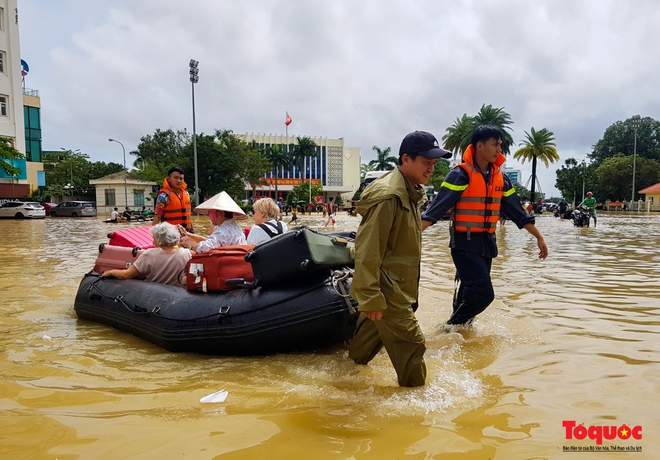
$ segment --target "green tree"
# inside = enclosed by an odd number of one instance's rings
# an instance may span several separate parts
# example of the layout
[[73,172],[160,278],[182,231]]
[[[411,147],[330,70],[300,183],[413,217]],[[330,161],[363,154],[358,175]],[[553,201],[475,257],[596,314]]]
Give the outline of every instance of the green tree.
[[360,182],[362,182],[365,180],[367,172],[376,170],[374,166],[370,164],[366,163],[362,163],[360,166]]
[[391,147],[388,147],[383,150],[378,147],[374,145],[371,149],[377,152],[377,158],[374,160],[372,160],[368,163],[376,169],[373,170],[391,170],[395,168],[398,164],[398,158],[390,155],[391,151]]
[[283,168],[285,169],[291,167],[291,157],[287,151],[287,146],[280,144],[275,144],[263,148],[262,151],[263,156],[270,162],[271,166],[275,171],[274,177],[275,181],[275,196],[279,198],[278,182],[278,178],[281,173]]
[[9,160],[24,158],[23,154],[13,147],[13,139],[6,137],[0,136],[0,168],[8,175],[12,177],[20,173],[20,169],[16,167],[10,162],[6,161]]
[[[247,151],[251,150],[248,144],[233,134],[231,130],[216,130],[215,134],[209,135],[201,134],[197,135],[198,176],[199,180],[200,203],[202,196],[210,197],[222,191],[226,191],[232,198],[240,198],[244,193],[244,183],[243,164],[245,160]],[[193,158],[193,146],[191,141],[184,149],[185,157]],[[186,173],[186,181],[195,190],[194,176]]]
[[[609,199],[615,201],[626,199],[631,196],[633,157],[619,154],[605,160],[595,170],[600,186],[596,195],[600,202]],[[644,158],[636,158],[636,174],[634,195],[636,200],[640,198],[637,191],[660,182],[660,162],[655,160]]]
[[[272,167],[270,162],[261,152],[257,146],[253,144],[244,152],[244,160],[242,164],[243,168],[241,174],[240,174],[243,179],[252,186],[253,196],[256,195],[256,187],[265,183],[262,179]],[[277,196],[277,186],[276,188],[276,198]]]
[[[141,138],[136,150],[129,153],[137,158],[134,162],[135,169],[134,173],[139,177],[148,180],[161,182],[171,167],[180,166],[186,171],[186,182],[191,184],[194,180],[194,175],[188,173],[194,169],[194,161],[192,151],[192,137],[184,130],[175,131],[171,129],[163,130],[157,129],[153,135],[146,135]],[[201,170],[199,162],[197,170]]]
[[319,196],[323,194],[323,189],[322,185],[311,185],[311,189],[310,187],[311,181],[304,181],[300,185],[292,187],[292,191],[287,194],[287,198],[286,202],[290,205],[292,200],[298,200],[296,201],[304,200],[308,203],[312,201],[307,201],[308,197],[313,196]]
[[[291,158],[291,163],[295,166],[299,168],[302,179],[305,179],[307,175],[305,172],[305,158],[310,158],[310,160],[319,156],[319,153],[316,148],[317,146],[315,142],[309,137],[297,137],[297,145],[294,145]],[[311,193],[308,198],[311,202]],[[311,164],[310,166],[310,176],[311,174]]]
[[99,161],[94,162],[90,162],[87,166],[88,170],[87,170],[89,179],[96,179],[118,172],[123,171],[124,169],[123,165],[118,163],[112,163],[114,162],[107,163]]
[[439,190],[447,174],[450,170],[449,163],[446,159],[439,159],[435,165],[434,171],[426,185],[434,187],[435,192]]
[[[634,151],[634,140],[635,132],[632,126],[632,120],[630,118],[624,121],[618,121],[607,128],[602,138],[593,147],[593,151],[588,155],[598,166],[607,159],[619,154],[628,155],[633,155]],[[639,127],[637,131],[637,157],[652,159],[660,161],[660,123],[652,118],[648,117],[641,118]]]
[[290,161],[291,165],[297,167],[299,170],[301,179],[306,179],[305,164],[305,158],[309,157],[310,159],[320,156],[316,149],[316,144],[310,137],[297,137],[297,144],[294,145],[290,153]]
[[524,200],[525,199],[529,199],[530,195],[530,191],[525,187],[516,181],[512,181],[512,185],[519,197]]
[[596,186],[595,164],[588,165],[584,162],[579,162],[573,158],[568,158],[556,174],[557,180],[555,186],[566,200],[575,204],[579,203],[582,199],[582,189],[595,191],[596,196],[600,196],[599,190]]
[[535,202],[535,188],[537,160],[541,160],[545,165],[547,169],[550,164],[560,159],[556,149],[554,134],[545,128],[537,131],[532,127],[529,133],[525,132],[526,138],[522,143],[522,147],[514,153],[513,157],[523,163],[530,160],[532,161],[532,178],[530,196],[530,201]]
[[457,155],[461,155],[463,151],[465,151],[470,143],[472,135],[474,131],[474,117],[471,117],[464,113],[461,118],[457,118],[452,126],[447,129],[447,133],[442,138],[444,144],[444,148],[454,153],[454,159]]
[[478,126],[487,124],[496,126],[500,128],[503,136],[502,143],[502,150],[505,155],[509,154],[510,148],[513,144],[513,140],[510,133],[506,130],[511,130],[510,125],[513,123],[509,114],[503,110],[505,108],[495,108],[491,105],[484,105],[481,108],[479,112],[474,118],[474,130]]
[[484,104],[476,115],[471,117],[464,114],[461,118],[457,118],[452,126],[446,129],[447,133],[442,138],[445,148],[453,152],[455,156],[465,151],[469,145],[474,131],[478,126],[488,124],[496,126],[500,128],[503,136],[502,148],[504,155],[508,154],[513,141],[510,133],[512,121],[510,115],[501,108],[495,108],[491,105]]

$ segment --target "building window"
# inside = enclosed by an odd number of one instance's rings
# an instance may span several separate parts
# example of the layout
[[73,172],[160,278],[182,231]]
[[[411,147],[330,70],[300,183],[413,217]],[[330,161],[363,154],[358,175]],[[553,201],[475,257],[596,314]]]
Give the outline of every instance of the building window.
[[115,206],[116,204],[115,189],[105,189],[105,205],[108,206]]
[[8,97],[4,95],[0,95],[0,116],[4,116],[7,117],[8,115],[8,110],[7,105]]
[[4,68],[5,60],[5,54],[4,52],[0,52],[0,73],[4,73],[5,72]]
[[142,190],[134,189],[133,194],[134,192],[134,206],[143,206],[145,205],[144,200],[144,191]]
[[4,30],[4,9],[2,8],[0,8],[0,31]]

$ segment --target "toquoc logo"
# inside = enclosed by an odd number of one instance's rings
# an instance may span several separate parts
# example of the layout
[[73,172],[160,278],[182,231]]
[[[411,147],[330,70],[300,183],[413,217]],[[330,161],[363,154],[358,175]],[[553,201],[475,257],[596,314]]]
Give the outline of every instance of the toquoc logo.
[[603,439],[612,440],[618,438],[622,440],[626,440],[632,437],[633,439],[642,440],[642,425],[631,427],[625,424],[618,427],[616,426],[594,425],[587,427],[582,423],[576,426],[576,421],[572,420],[564,420],[561,425],[566,429],[565,436],[569,440],[574,438],[580,440],[587,438],[595,440],[597,445],[601,445]]

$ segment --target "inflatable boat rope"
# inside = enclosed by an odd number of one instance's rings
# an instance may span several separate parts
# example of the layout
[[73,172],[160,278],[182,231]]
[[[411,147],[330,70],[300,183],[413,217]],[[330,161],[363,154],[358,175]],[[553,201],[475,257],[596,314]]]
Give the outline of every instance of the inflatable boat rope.
[[[230,312],[231,306],[222,306],[218,313],[194,318],[171,318],[159,314],[161,308],[157,305],[150,311],[146,308],[135,305],[133,308],[124,301],[123,296],[111,296],[104,294],[97,284],[102,278],[101,275],[91,272],[84,275],[98,277],[98,279],[91,283],[86,291],[96,290],[100,296],[110,299],[122,304],[126,309],[132,313],[140,315],[153,315],[168,320],[180,322],[191,322],[225,315]],[[345,300],[352,315],[357,312],[351,303],[349,294],[346,291],[345,282],[353,276],[353,269],[347,268],[342,268],[344,269],[331,271],[331,284],[336,293]],[[276,304],[270,305],[269,307],[286,302],[301,295],[312,291],[326,284],[325,280],[324,282],[316,284],[301,292],[297,292],[289,297],[283,299]]]
[[332,272],[332,285],[334,289],[338,296],[342,297],[346,303],[351,314],[355,314],[357,311],[353,306],[350,300],[350,294],[346,292],[345,282],[353,276],[354,270],[350,268],[346,267],[340,270],[336,270]]

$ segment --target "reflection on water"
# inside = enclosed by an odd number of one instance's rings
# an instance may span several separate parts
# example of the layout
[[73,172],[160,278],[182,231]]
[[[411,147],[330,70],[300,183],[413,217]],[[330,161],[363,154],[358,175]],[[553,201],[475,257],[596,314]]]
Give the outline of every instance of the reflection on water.
[[[510,223],[497,230],[501,256],[494,260],[493,275],[497,299],[470,330],[445,331],[440,325],[449,317],[454,271],[447,245],[447,223],[442,221],[425,232],[419,317],[427,338],[428,385],[415,389],[398,388],[391,364],[383,352],[368,366],[356,366],[347,360],[343,345],[316,353],[243,358],[174,354],[122,332],[76,319],[72,305],[78,281],[92,267],[99,243],[107,242],[107,233],[119,227],[94,219],[54,219],[0,222],[0,291],[4,299],[0,321],[0,356],[2,364],[0,387],[0,457],[5,458],[282,458],[359,459],[375,458],[571,458],[561,447],[594,444],[588,440],[566,440],[561,424],[564,419],[587,425],[612,424],[644,425],[644,439],[633,444],[644,448],[635,458],[654,458],[660,443],[653,432],[659,421],[654,409],[660,401],[658,350],[660,284],[658,280],[660,215],[602,214],[597,228],[574,228],[571,223],[543,215],[536,220],[551,250],[547,261],[538,260],[535,239]],[[224,404],[199,404],[199,398],[224,388],[230,393]],[[355,230],[360,219],[339,215],[336,230]],[[301,223],[320,228],[326,220],[319,216],[302,216]],[[200,232],[208,230],[208,220],[199,217],[195,223]],[[601,458],[584,452],[579,458]]]

